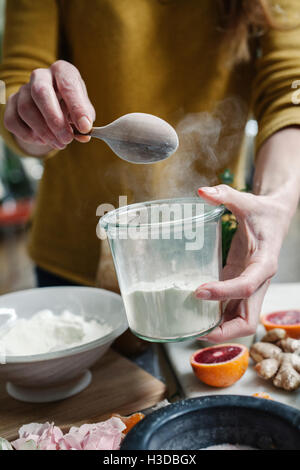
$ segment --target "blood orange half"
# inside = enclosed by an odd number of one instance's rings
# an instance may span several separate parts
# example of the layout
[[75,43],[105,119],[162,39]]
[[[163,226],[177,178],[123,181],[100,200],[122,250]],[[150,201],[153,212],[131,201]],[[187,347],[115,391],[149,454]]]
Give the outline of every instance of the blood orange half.
[[233,344],[222,344],[198,350],[191,357],[190,362],[195,374],[200,380],[208,385],[216,387],[226,387],[231,385],[241,378],[248,366],[249,356],[248,350],[244,345],[232,343]]
[[288,336],[296,339],[300,339],[300,310],[290,310],[286,311],[280,311],[267,314],[262,317],[261,321],[266,329],[267,331],[276,328],[281,328],[286,331]]

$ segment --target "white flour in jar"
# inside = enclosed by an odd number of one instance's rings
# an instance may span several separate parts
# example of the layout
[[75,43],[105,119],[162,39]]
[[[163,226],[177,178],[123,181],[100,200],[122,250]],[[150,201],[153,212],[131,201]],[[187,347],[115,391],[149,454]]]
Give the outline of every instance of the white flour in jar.
[[95,340],[111,332],[112,328],[107,324],[102,324],[94,320],[85,320],[83,316],[76,315],[66,310],[57,316],[51,310],[44,310],[35,314],[29,319],[18,318],[7,333],[0,336],[0,339],[2,352],[8,355],[31,355],[57,351],[72,347]]
[[199,274],[185,273],[180,273],[180,275],[174,275],[151,282],[141,282],[132,286],[129,291],[123,293],[123,298],[130,328],[136,333],[141,336],[158,340],[169,340],[200,334],[209,330],[218,324],[221,318],[220,303],[217,301],[208,301],[197,299],[194,294],[195,290],[203,283],[217,280],[207,277],[199,277]]

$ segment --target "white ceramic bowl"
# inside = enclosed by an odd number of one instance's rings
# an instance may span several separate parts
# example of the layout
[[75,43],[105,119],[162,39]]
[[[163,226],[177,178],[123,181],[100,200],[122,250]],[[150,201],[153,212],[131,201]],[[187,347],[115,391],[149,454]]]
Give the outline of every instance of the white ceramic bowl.
[[9,394],[15,398],[22,401],[40,403],[60,400],[79,393],[90,384],[92,376],[88,368],[94,364],[106,351],[115,339],[123,333],[128,327],[122,299],[119,295],[103,289],[84,287],[70,287],[51,287],[27,290],[0,296],[0,311],[3,315],[6,309],[14,309],[19,318],[29,318],[34,314],[45,309],[49,309],[55,314],[59,314],[66,309],[77,315],[84,315],[85,318],[107,323],[113,329],[110,333],[96,340],[77,346],[58,351],[41,354],[19,356],[7,355],[1,358],[4,363],[0,365],[0,381],[7,381],[6,387]]

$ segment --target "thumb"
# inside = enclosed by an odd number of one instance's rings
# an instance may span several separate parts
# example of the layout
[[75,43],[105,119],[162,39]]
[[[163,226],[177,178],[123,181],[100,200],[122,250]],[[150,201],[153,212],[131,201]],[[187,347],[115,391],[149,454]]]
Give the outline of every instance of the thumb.
[[209,202],[209,203],[217,205],[219,204],[223,204],[232,212],[236,215],[242,214],[245,215],[245,212],[251,211],[254,205],[253,202],[253,195],[248,193],[244,193],[236,190],[227,185],[221,184],[221,185],[210,187],[202,187],[198,189],[198,193],[201,197]]

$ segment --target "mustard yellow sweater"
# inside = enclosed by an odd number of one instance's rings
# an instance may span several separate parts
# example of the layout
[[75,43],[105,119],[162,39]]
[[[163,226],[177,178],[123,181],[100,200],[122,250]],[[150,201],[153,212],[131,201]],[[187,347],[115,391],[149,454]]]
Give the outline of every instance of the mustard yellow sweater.
[[[244,126],[251,107],[259,123],[258,148],[269,135],[286,126],[300,124],[300,108],[292,103],[292,82],[300,78],[300,28],[287,31],[272,31],[260,38],[256,56],[249,63],[235,66],[231,65],[228,45],[220,28],[216,0],[7,0],[7,6],[3,56],[0,78],[6,82],[8,96],[28,81],[34,68],[47,67],[60,57],[70,61],[80,70],[97,113],[96,125],[104,125],[124,114],[132,112],[143,112],[158,115],[178,128],[181,145],[177,153],[165,162],[149,166],[133,165],[120,160],[103,142],[93,140],[85,145],[74,142],[63,151],[51,153],[45,160],[45,169],[38,196],[29,249],[33,260],[40,266],[57,274],[88,285],[94,284],[102,244],[96,236],[96,209],[103,202],[118,206],[118,196],[128,196],[128,203],[145,200],[194,194],[200,185],[218,183],[218,175],[227,167],[237,173]],[[276,14],[297,15],[300,0],[282,0]],[[12,136],[3,127],[4,105],[1,111],[1,132],[8,145],[22,155]]]

